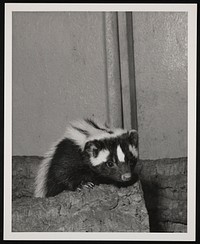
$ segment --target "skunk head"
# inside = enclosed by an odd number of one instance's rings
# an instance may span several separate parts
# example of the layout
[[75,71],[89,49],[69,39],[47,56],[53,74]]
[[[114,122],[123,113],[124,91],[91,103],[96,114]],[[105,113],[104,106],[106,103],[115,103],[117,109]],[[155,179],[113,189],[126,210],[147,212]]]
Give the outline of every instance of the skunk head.
[[138,155],[138,133],[134,130],[129,131],[125,131],[116,137],[112,136],[103,138],[93,139],[86,142],[84,149],[84,154],[87,159],[88,164],[90,165],[91,169],[101,176],[115,181],[122,182],[130,181],[132,178],[132,173],[136,163]]

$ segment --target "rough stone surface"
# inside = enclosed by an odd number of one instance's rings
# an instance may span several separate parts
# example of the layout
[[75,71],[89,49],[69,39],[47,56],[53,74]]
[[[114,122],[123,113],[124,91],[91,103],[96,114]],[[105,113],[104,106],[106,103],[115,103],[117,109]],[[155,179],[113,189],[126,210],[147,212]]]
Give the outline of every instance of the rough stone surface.
[[151,232],[186,232],[187,226],[187,158],[179,158],[177,159],[146,160],[144,160],[139,162],[136,167],[136,170],[140,177],[144,193],[145,200],[147,209],[149,214]]
[[[136,172],[138,173],[144,194],[145,203],[149,215],[150,231],[153,232],[187,232],[187,158],[178,158],[176,159],[144,160],[139,161],[136,167]],[[32,198],[33,192],[33,185],[37,167],[42,158],[43,157],[13,157],[13,211],[20,213],[17,209],[24,204],[29,207],[29,203],[32,203],[32,210],[35,203],[43,205],[43,200],[39,200]],[[120,191],[110,186],[103,185],[99,188],[95,187],[94,191],[103,191],[102,187],[105,187],[105,191],[113,191],[112,196],[119,197],[120,201],[124,202],[118,195],[121,190],[125,197],[128,191],[132,192],[135,188],[120,189]],[[62,201],[62,197],[68,200],[68,193],[66,192],[58,196]],[[131,212],[132,203],[127,211]],[[131,201],[135,199],[135,196],[131,196]],[[73,197],[75,193],[70,193]],[[23,211],[28,211],[25,207]],[[96,194],[104,194],[103,192]],[[124,231],[128,231],[125,227]],[[128,196],[126,201],[129,201]],[[47,199],[46,201],[50,204]]]
[[31,197],[33,196],[34,188],[34,180],[37,170],[37,168],[42,159],[42,157],[35,156],[29,157],[31,156],[15,156],[13,157],[12,166],[12,199],[14,200],[18,198],[25,197]]
[[138,180],[134,185],[126,188],[119,188],[112,186],[104,185],[96,186],[92,189],[83,188],[81,192],[64,192],[54,197],[46,198],[38,198],[24,197],[13,200],[12,219],[12,231],[17,232],[23,231],[30,232],[81,232],[149,232],[149,221],[141,186]]

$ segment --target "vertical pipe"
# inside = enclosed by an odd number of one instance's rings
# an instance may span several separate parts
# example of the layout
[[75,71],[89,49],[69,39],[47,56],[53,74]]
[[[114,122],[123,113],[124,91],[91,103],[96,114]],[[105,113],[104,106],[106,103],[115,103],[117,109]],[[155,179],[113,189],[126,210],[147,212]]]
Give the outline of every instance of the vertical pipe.
[[121,88],[120,68],[119,51],[118,34],[117,13],[115,12],[105,12],[105,40],[106,50],[107,84],[108,106],[108,121],[110,126],[118,127],[122,127],[123,125],[122,119],[123,113],[122,109]]
[[132,16],[132,12],[118,12],[118,28],[119,42],[120,64],[121,81],[122,95],[123,118],[123,122],[125,129],[129,129],[133,128],[137,130],[138,128],[137,119],[137,115],[136,92],[135,72],[134,59],[133,36]]
[[126,14],[127,32],[128,54],[129,72],[130,86],[130,90],[131,108],[131,122],[132,128],[138,130],[137,110],[136,88],[135,71],[134,50],[134,40],[133,33],[132,12],[127,12]]
[[119,44],[120,62],[121,82],[122,101],[123,113],[123,124],[126,129],[130,129],[132,128],[131,119],[131,110],[130,87],[129,66],[129,62],[128,57],[129,55],[128,50],[127,35],[128,35],[127,31],[127,27],[126,12],[118,12],[118,28]]

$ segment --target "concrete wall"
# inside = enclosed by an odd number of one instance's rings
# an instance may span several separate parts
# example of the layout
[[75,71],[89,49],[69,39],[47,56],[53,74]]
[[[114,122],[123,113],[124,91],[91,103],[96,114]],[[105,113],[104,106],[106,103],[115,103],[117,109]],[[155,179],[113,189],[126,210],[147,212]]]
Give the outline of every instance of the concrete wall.
[[107,119],[105,56],[103,20],[103,13],[93,12],[43,12],[14,12],[13,15],[13,120],[13,155],[43,155],[44,153],[55,140],[59,139],[65,129],[67,121],[83,117],[97,117],[104,121]]
[[144,159],[152,159],[169,157],[171,158],[187,156],[187,66],[187,13],[167,12],[133,12],[133,31],[134,39],[135,69],[137,100],[138,122],[140,141],[140,157]]
[[[103,13],[93,12],[43,12],[14,12],[13,17],[13,155],[43,155],[52,143],[60,137],[66,125],[69,120],[88,116],[97,117],[103,121],[107,120],[108,109],[107,108],[105,40],[105,30],[103,26]],[[138,121],[140,141],[140,158],[145,159],[171,158],[187,156],[187,13],[147,12],[133,12],[133,19],[134,51],[135,57],[135,72],[137,99]]]

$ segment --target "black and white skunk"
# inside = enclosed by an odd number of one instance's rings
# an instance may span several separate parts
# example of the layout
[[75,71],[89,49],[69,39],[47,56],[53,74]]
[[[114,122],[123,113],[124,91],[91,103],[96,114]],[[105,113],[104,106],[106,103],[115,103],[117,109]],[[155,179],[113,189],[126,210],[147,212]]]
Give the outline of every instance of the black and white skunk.
[[46,155],[39,168],[35,183],[35,197],[47,197],[54,196],[65,190],[70,190],[74,191],[84,185],[92,187],[96,184],[104,183],[129,182],[133,179],[133,171],[137,161],[138,153],[138,135],[137,131],[133,130],[128,131],[120,128],[115,128],[111,129],[106,126],[101,125],[90,119],[86,119],[80,121],[72,122],[67,128],[64,136]]

